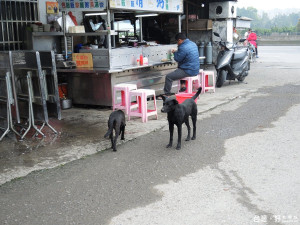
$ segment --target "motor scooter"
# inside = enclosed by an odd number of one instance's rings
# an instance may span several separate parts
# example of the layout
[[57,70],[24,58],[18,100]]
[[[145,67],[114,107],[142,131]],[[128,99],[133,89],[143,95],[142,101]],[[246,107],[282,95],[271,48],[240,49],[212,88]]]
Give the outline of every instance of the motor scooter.
[[[216,86],[221,88],[226,80],[233,80],[237,79],[238,81],[242,82],[248,74],[248,72],[250,69],[250,65],[249,56],[250,52],[248,48],[243,48],[239,49],[235,43],[231,46],[227,45],[227,43],[221,39],[218,43],[221,49],[218,54],[216,63],[215,67],[217,72]],[[218,37],[220,37],[219,33],[214,32],[213,34]],[[239,42],[244,42],[246,39],[240,39]]]

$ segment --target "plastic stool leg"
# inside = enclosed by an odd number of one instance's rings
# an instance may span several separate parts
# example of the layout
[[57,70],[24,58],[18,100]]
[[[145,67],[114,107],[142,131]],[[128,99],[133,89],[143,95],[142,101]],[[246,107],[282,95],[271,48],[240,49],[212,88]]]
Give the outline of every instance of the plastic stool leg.
[[142,112],[143,122],[147,122],[148,120],[147,115],[148,111],[147,106],[147,97],[146,93],[143,93],[142,99],[142,103],[143,107],[142,108]]
[[155,92],[153,97],[154,99],[154,108],[156,111],[156,119],[158,119],[157,106],[156,101],[156,97]]

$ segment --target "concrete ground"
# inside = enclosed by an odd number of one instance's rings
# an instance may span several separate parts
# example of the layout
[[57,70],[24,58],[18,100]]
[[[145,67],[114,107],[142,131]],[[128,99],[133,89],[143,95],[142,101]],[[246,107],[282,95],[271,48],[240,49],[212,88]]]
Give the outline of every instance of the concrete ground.
[[[98,152],[110,148],[110,141],[102,137],[107,129],[107,122],[109,115],[112,111],[110,109],[92,108],[71,108],[62,112],[62,121],[52,120],[51,125],[59,131],[59,135],[55,135],[49,130],[46,138],[42,139],[31,138],[30,135],[22,142],[18,141],[11,133],[0,143],[0,185],[19,177],[25,176],[33,171],[51,168],[53,168]],[[300,76],[294,76],[299,73],[300,69],[299,59],[300,51],[300,46],[288,47],[270,47],[268,46],[259,48],[260,56],[256,63],[252,64],[250,73],[244,83],[232,82],[230,84],[226,83],[222,88],[216,89],[216,93],[210,93],[202,94],[198,102],[198,112],[202,115],[211,110],[239,99],[256,93],[259,88],[281,86],[288,84],[300,85]],[[152,116],[147,123],[142,123],[140,118],[134,118],[127,122],[125,137],[126,142],[137,138],[145,134],[161,129],[167,129],[167,122],[166,115],[161,113],[162,101],[158,101],[158,121]],[[123,142],[119,140],[119,144]]]

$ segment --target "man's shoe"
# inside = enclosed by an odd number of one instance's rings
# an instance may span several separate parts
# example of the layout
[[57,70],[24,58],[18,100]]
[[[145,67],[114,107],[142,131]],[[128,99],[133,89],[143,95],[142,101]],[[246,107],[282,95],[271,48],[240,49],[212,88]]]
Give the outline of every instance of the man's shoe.
[[178,91],[181,92],[185,92],[186,91],[186,87],[180,87],[182,88]]
[[156,97],[157,100],[163,100],[163,98],[167,98],[175,94],[173,93],[169,93],[165,94],[162,94]]
[[259,58],[258,54],[257,56],[256,54],[256,58]]

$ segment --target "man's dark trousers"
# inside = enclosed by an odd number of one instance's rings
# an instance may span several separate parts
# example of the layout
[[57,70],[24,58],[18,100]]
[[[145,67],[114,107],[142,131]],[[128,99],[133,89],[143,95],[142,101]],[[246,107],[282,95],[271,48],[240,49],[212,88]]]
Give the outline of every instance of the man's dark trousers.
[[188,74],[183,70],[179,68],[174,71],[166,75],[164,88],[164,92],[166,95],[170,95],[171,93],[172,85],[173,81],[182,79],[183,78],[191,76]]

